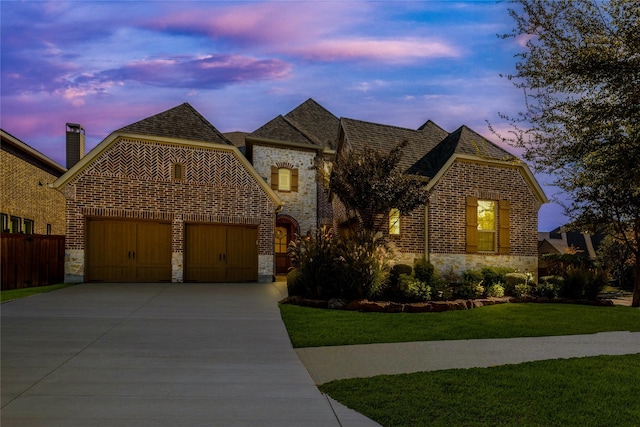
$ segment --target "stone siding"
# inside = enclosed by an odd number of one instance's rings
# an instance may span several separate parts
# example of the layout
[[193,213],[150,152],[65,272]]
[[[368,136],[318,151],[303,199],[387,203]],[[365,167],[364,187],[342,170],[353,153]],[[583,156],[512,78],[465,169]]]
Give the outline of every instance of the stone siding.
[[459,275],[468,270],[479,270],[485,267],[506,267],[515,269],[521,272],[528,272],[534,275],[537,281],[537,276],[538,256],[502,255],[466,254],[444,254],[430,253],[429,260],[441,274],[452,270]]
[[[190,147],[137,140],[119,139],[62,189],[67,199],[67,233],[66,246],[69,262],[74,259],[73,274],[84,275],[84,268],[79,268],[78,264],[83,263],[85,244],[85,221],[87,217],[108,217],[163,220],[172,222],[172,280],[179,283],[182,279],[184,222],[220,223],[225,224],[253,224],[259,226],[258,255],[273,258],[273,226],[275,219],[275,204],[232,152],[200,147]],[[182,163],[185,175],[183,180],[172,180],[171,175],[173,163]],[[259,275],[273,275],[273,266],[263,262],[260,266]]]
[[253,148],[253,165],[256,171],[271,185],[271,167],[285,166],[298,169],[298,191],[285,192],[274,190],[285,204],[279,214],[292,216],[298,223],[300,227],[300,233],[304,234],[308,231],[314,229],[318,226],[318,192],[319,188],[316,181],[315,160],[317,151],[289,148],[283,148],[255,144]]
[[47,234],[47,224],[51,224],[51,234],[58,235],[65,235],[65,198],[57,191],[47,186],[56,180],[58,176],[44,170],[26,159],[19,157],[19,153],[10,153],[3,148],[0,152],[0,169],[2,188],[0,195],[0,213],[22,218],[24,228],[24,219],[34,220],[34,234]]

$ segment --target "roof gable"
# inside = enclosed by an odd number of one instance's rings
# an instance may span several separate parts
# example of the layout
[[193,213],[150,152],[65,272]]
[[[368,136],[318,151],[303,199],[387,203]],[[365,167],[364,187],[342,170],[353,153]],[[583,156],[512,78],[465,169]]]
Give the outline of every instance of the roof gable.
[[58,177],[62,175],[67,169],[45,155],[4,130],[0,128],[1,141],[3,142],[0,145],[3,151],[6,151],[28,163],[33,165],[54,176]]
[[116,132],[137,134],[149,136],[154,136],[208,142],[222,144],[233,145],[220,132],[188,103],[184,103],[180,105],[126,126],[117,130]]
[[314,142],[292,123],[281,115],[279,115],[249,135],[255,137],[262,138],[307,144],[314,144]]
[[499,147],[473,130],[464,125],[450,134],[439,143],[428,153],[414,164],[407,172],[417,174],[429,177],[435,176],[438,172],[454,154],[462,154],[476,156],[480,158],[496,160],[516,160],[515,156]]
[[323,148],[334,148],[339,128],[339,119],[311,98],[310,98],[283,116],[279,115],[249,135],[266,139],[316,145]]

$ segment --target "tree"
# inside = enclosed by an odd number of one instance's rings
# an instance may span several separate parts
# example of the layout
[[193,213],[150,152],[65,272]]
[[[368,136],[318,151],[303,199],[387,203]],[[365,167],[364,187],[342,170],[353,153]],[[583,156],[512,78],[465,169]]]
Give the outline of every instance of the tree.
[[516,73],[505,76],[525,92],[525,109],[515,116],[501,115],[511,121],[512,131],[503,139],[525,149],[525,158],[533,163],[536,170],[554,174],[556,185],[571,197],[572,201],[564,206],[575,227],[585,230],[606,229],[614,237],[624,243],[635,256],[633,307],[640,307],[640,6],[633,0],[582,0],[516,0],[510,14],[515,21],[515,29],[501,37],[526,42],[526,50],[516,56]]
[[382,153],[369,147],[362,147],[358,150],[344,149],[339,152],[330,174],[330,189],[344,205],[348,213],[355,213],[360,221],[362,228],[368,231],[378,231],[382,229],[385,220],[392,209],[398,209],[401,214],[407,214],[417,207],[426,203],[428,198],[427,183],[425,178],[406,174],[398,166],[402,153],[408,142],[406,140],[396,145],[389,153]]

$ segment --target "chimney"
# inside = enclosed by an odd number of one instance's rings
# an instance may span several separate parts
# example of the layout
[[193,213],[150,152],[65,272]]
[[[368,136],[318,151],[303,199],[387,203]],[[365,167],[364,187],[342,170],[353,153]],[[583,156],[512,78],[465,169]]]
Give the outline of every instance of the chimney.
[[77,163],[78,163],[85,153],[85,129],[80,124],[66,123],[66,164],[67,170],[71,168]]

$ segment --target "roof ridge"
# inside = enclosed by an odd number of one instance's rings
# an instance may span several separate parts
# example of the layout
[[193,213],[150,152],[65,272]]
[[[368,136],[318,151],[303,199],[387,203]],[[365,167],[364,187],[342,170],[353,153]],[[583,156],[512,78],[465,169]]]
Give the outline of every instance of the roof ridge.
[[420,131],[418,130],[413,129],[399,126],[379,123],[367,121],[366,120],[354,119],[345,117],[341,117],[340,119],[341,121],[346,120],[350,121],[363,123],[377,126],[382,127],[393,128],[398,129],[405,130],[416,133],[420,133]]
[[190,103],[186,102],[183,103],[176,107],[175,108],[182,106],[186,106],[207,126],[218,135],[225,140],[231,145],[233,145],[230,140],[229,140],[210,122],[195,109]]

